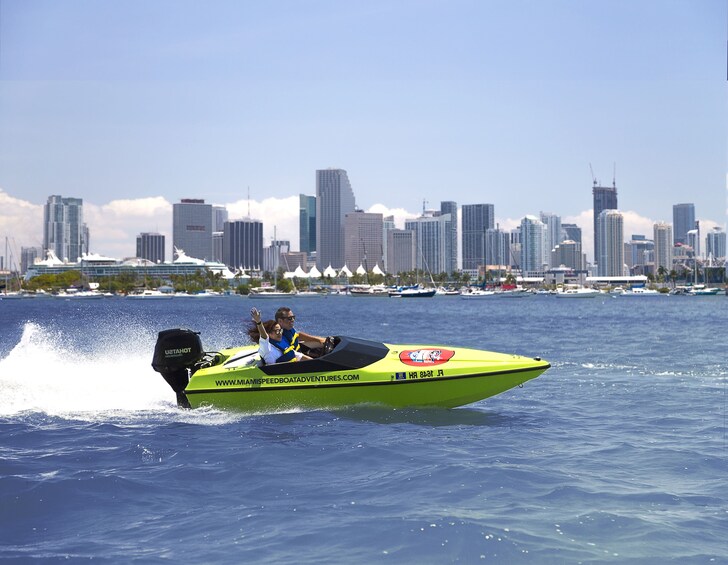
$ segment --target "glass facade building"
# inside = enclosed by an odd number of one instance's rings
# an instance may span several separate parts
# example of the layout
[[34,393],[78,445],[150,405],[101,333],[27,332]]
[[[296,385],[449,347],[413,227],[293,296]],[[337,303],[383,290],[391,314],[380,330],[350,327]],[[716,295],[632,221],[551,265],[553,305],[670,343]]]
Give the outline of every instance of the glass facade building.
[[341,169],[316,170],[316,234],[317,256],[316,265],[322,273],[329,265],[338,270],[342,268],[345,262],[344,223],[346,214],[354,212],[356,207],[354,194],[346,171]]
[[212,247],[213,217],[212,205],[206,204],[203,199],[182,199],[180,203],[173,204],[173,244],[174,248],[183,250],[188,257],[204,260],[212,260]]
[[299,209],[299,251],[307,253],[311,253],[317,251],[316,238],[316,197],[300,194],[299,197],[300,204]]
[[599,251],[600,247],[600,234],[597,225],[600,214],[605,210],[616,210],[618,207],[616,184],[611,187],[596,186],[596,182],[593,188],[593,206],[594,250],[594,260],[598,262]]
[[688,231],[695,229],[695,205],[691,203],[673,204],[673,243],[676,244],[680,243],[684,245],[688,245]]
[[611,209],[607,209],[602,211],[597,219],[597,232],[595,232],[595,239],[598,234],[599,246],[597,256],[597,271],[598,276],[624,276],[624,239],[623,216],[619,211]]
[[226,221],[223,228],[223,262],[229,269],[234,270],[242,267],[245,271],[258,270],[263,266],[263,223],[257,220],[245,219],[246,220]]
[[136,257],[146,259],[155,263],[163,263],[165,260],[165,236],[158,233],[142,233],[136,237]]
[[490,264],[486,259],[486,238],[487,230],[494,229],[494,204],[469,204],[461,206],[462,216],[462,266],[463,270],[473,271],[478,269],[479,265]]
[[43,245],[45,251],[52,251],[61,260],[72,262],[78,261],[84,253],[88,253],[88,231],[83,222],[83,201],[79,198],[64,198],[59,195],[51,195],[44,208],[44,238]]

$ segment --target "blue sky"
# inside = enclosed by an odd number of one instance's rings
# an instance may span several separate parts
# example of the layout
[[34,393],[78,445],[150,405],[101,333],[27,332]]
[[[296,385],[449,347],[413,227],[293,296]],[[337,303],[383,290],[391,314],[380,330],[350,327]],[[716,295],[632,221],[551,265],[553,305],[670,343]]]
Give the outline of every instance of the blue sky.
[[421,211],[423,198],[436,208],[441,200],[494,203],[497,220],[510,228],[528,213],[554,212],[591,230],[591,164],[598,181],[611,185],[615,166],[620,208],[627,213],[627,233],[651,233],[651,221],[672,220],[672,204],[694,201],[698,218],[710,224],[725,225],[727,156],[726,46],[728,17],[725,0],[496,1],[492,0],[352,1],[80,1],[0,0],[0,235],[10,235],[18,245],[40,245],[42,205],[51,193],[83,198],[94,251],[116,256],[133,255],[135,234],[146,230],[171,234],[171,203],[190,196],[229,206],[233,218],[251,214],[265,221],[267,237],[277,224],[278,234],[297,243],[297,194],[315,192],[315,169],[333,167],[347,169],[360,208],[395,212],[398,218]]

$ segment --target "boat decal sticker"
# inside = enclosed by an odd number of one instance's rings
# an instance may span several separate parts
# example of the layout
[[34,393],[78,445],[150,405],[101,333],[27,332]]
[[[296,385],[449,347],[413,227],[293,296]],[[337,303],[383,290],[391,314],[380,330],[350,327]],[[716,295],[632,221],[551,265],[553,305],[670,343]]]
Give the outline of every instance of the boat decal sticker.
[[394,380],[404,380],[407,378],[405,372],[396,372],[394,376]]
[[418,349],[416,350],[407,350],[400,352],[399,357],[400,361],[407,365],[420,367],[424,365],[439,365],[448,362],[453,356],[455,351],[446,349]]
[[353,381],[359,381],[360,378],[359,374],[334,374],[332,375],[294,376],[267,377],[226,379],[215,380],[215,385],[219,387],[240,386],[256,386],[267,385],[290,384],[315,383],[323,383]]

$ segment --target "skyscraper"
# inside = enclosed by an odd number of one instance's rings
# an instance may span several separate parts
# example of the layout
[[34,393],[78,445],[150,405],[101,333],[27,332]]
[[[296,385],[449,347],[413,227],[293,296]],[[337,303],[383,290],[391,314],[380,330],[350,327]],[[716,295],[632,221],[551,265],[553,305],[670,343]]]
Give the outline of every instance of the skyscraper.
[[450,215],[449,225],[446,225],[447,234],[445,240],[445,259],[444,272],[451,274],[457,271],[458,243],[458,232],[457,227],[458,207],[456,202],[452,201],[441,201],[440,215]]
[[300,194],[299,197],[300,204],[299,211],[299,251],[307,253],[311,253],[317,251],[316,238],[316,197]]
[[605,210],[616,210],[618,207],[616,182],[610,187],[597,186],[597,180],[594,180],[593,189],[593,211],[594,245],[594,260],[598,262],[598,258],[600,245],[600,235],[597,228],[597,223],[599,215]]
[[691,203],[673,204],[673,230],[674,244],[680,243],[684,245],[688,245],[688,239],[687,235],[688,231],[695,229],[695,211],[694,204]]
[[433,214],[429,215],[405,221],[405,229],[414,231],[415,237],[415,244],[416,268],[434,274],[446,272],[451,265],[451,259],[448,255],[449,245],[451,234],[451,214]]
[[263,225],[259,220],[245,219],[225,222],[223,229],[223,262],[232,270],[242,267],[246,270],[257,270],[263,266]]
[[623,223],[623,216],[618,210],[610,209],[605,209],[599,215],[597,219],[597,230],[595,233],[595,240],[598,234],[599,247],[597,251],[598,276],[608,277],[611,276],[623,276],[624,272],[624,246]]
[[498,228],[486,229],[485,240],[485,265],[510,266],[511,262],[510,243],[510,234]]
[[330,265],[336,269],[343,268],[345,260],[344,239],[344,222],[346,214],[354,212],[356,207],[354,194],[346,171],[341,169],[316,170],[316,224],[317,266],[321,272]]
[[494,228],[494,204],[463,204],[462,209],[462,270],[477,270],[479,265],[486,264],[486,231]]
[[546,258],[546,226],[538,218],[529,215],[523,218],[520,225],[521,255],[521,264],[520,266],[523,276],[530,276],[527,273],[542,272],[545,264],[549,264]]
[[204,260],[212,260],[212,244],[213,218],[212,205],[206,204],[204,199],[183,199],[178,203],[173,204],[173,247],[184,250],[186,256]]
[[672,226],[664,222],[659,222],[654,224],[653,228],[654,250],[654,262],[655,274],[662,267],[669,272],[673,267],[673,241]]
[[44,208],[44,251],[53,251],[58,258],[62,260],[66,259],[70,262],[77,262],[83,253],[88,253],[88,230],[83,221],[83,200],[78,198],[64,198],[59,195],[51,195]]
[[344,228],[345,248],[345,263],[351,271],[361,265],[370,272],[376,264],[381,269],[383,265],[383,215],[378,213],[366,213],[359,210],[346,215]]
[[415,256],[415,250],[416,246],[414,238],[414,232],[410,230],[391,229],[386,231],[387,237],[387,272],[391,274],[410,272],[414,271],[416,267]]
[[575,224],[563,223],[561,225],[563,233],[562,241],[569,240],[579,243],[582,243],[582,232],[580,227]]
[[136,257],[146,259],[155,263],[163,263],[165,260],[165,236],[158,233],[140,233],[136,239]]
[[545,237],[545,243],[549,266],[554,267],[558,267],[558,265],[551,264],[551,251],[560,243],[562,234],[561,217],[555,214],[550,213],[540,212],[540,220],[546,226]]
[[707,234],[706,239],[706,256],[715,259],[726,259],[726,233],[719,227],[714,227],[712,231]]

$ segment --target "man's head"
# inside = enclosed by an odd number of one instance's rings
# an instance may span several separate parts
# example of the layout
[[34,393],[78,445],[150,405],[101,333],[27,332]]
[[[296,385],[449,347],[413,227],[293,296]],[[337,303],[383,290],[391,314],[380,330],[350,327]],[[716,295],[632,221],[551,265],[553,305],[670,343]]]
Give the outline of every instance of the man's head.
[[282,307],[277,310],[275,315],[275,319],[284,330],[292,329],[294,327],[295,317],[291,309],[287,307]]

